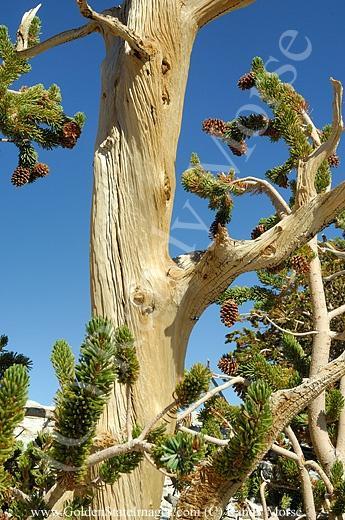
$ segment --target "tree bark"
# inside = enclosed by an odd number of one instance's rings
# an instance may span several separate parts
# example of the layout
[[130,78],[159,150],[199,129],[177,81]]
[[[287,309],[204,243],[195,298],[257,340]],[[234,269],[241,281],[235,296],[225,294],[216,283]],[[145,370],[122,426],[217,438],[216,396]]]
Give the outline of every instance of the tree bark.
[[[141,61],[130,49],[127,44],[109,34],[105,34],[106,55],[102,68],[102,85],[99,128],[94,159],[94,186],[91,225],[91,293],[93,314],[111,317],[116,326],[127,323],[135,336],[141,370],[133,401],[134,420],[143,426],[171,401],[173,389],[183,369],[186,345],[192,323],[187,320],[182,328],[177,318],[178,306],[175,300],[175,281],[167,275],[172,266],[176,267],[168,253],[170,223],[175,189],[175,160],[191,51],[197,28],[193,20],[183,16],[179,3],[174,0],[159,2],[155,0],[133,0],[125,15],[127,26],[155,44],[149,61]],[[124,475],[114,487],[98,493],[95,509],[157,509],[160,505],[163,476],[145,461],[141,468],[129,476]],[[100,430],[113,432],[119,438],[125,423],[126,398],[122,389],[116,384],[113,395],[100,424]]]

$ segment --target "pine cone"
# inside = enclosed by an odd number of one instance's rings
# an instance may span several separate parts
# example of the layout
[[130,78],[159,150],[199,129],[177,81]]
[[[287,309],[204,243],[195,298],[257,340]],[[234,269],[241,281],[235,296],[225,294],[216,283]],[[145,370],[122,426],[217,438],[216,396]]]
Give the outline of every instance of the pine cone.
[[235,359],[232,355],[228,354],[224,354],[220,359],[217,366],[223,373],[229,376],[231,376],[235,374],[237,370],[237,363]]
[[233,388],[237,395],[243,400],[246,394],[246,386],[242,383],[237,383],[233,385]]
[[254,240],[261,236],[266,230],[264,225],[260,224],[254,228],[251,233],[251,238]]
[[291,258],[291,265],[292,267],[297,273],[302,274],[306,274],[310,272],[310,265],[308,261],[304,256],[300,255],[296,255]]
[[61,145],[62,147],[71,149],[75,146],[77,141],[81,134],[81,130],[78,124],[73,121],[72,121],[65,123],[63,126],[61,138]]
[[269,137],[272,141],[277,141],[280,139],[281,135],[279,131],[275,128],[274,123],[272,120],[270,120],[268,125],[264,132],[260,135]]
[[332,155],[328,157],[328,162],[331,167],[338,167],[340,164],[340,159],[338,155],[334,154],[332,154]]
[[229,144],[229,147],[232,152],[235,156],[242,156],[246,154],[248,148],[246,143],[243,141],[233,144]]
[[64,137],[72,137],[76,139],[78,139],[79,138],[81,134],[81,130],[78,124],[73,121],[72,121],[65,123],[63,126],[63,130],[62,130]]
[[245,90],[250,89],[255,86],[255,75],[251,72],[249,72],[241,77],[238,82],[238,86],[241,90]]
[[223,324],[229,328],[233,326],[238,319],[239,317],[239,312],[237,303],[233,300],[227,300],[222,304],[220,312],[220,318]]
[[30,181],[31,182],[35,181],[36,179],[44,177],[48,175],[49,173],[49,166],[43,163],[37,163],[34,167],[31,172]]
[[226,130],[226,124],[223,120],[211,118],[210,119],[206,119],[203,123],[202,127],[203,131],[211,135],[218,137],[222,137],[224,134]]
[[12,175],[11,181],[14,186],[19,187],[20,187],[26,184],[30,181],[30,170],[31,169],[20,166],[18,166],[14,171]]

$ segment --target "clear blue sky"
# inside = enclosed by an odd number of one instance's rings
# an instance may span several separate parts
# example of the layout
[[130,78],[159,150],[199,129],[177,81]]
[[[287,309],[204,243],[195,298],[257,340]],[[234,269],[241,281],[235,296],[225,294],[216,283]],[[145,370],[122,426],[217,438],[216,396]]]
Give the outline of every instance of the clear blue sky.
[[[17,160],[16,149],[9,144],[0,144],[1,169],[0,184],[1,211],[1,293],[0,332],[10,336],[10,347],[31,357],[34,363],[30,397],[44,403],[51,403],[56,387],[49,360],[51,346],[57,338],[65,337],[77,351],[84,332],[84,325],[90,314],[88,268],[89,238],[89,219],[92,183],[92,159],[98,116],[99,70],[103,54],[102,40],[97,34],[52,50],[32,60],[33,72],[22,80],[27,86],[40,82],[48,86],[55,82],[61,87],[65,112],[85,111],[88,123],[75,150],[59,150],[41,154],[41,159],[50,164],[52,173],[48,178],[21,189],[16,189],[8,182]],[[178,179],[188,164],[191,151],[197,152],[205,164],[219,165],[220,169],[229,167],[229,156],[200,130],[201,121],[210,116],[231,119],[247,104],[257,104],[257,98],[236,89],[238,77],[248,70],[252,56],[259,55],[268,62],[270,71],[279,69],[286,82],[296,76],[295,85],[309,101],[314,121],[320,126],[329,121],[331,93],[328,77],[332,76],[345,82],[344,58],[345,44],[344,18],[345,4],[340,0],[326,4],[320,0],[314,2],[259,0],[253,5],[215,21],[200,32],[193,52],[176,171]],[[172,254],[182,254],[181,242],[191,249],[207,247],[208,241],[206,228],[213,219],[204,202],[187,194],[179,187],[177,191],[172,232]],[[188,354],[188,364],[197,360],[216,359],[224,352],[224,329],[218,321],[218,308],[210,308],[195,327]],[[43,38],[83,23],[73,0],[45,0],[40,13],[43,23]],[[241,175],[262,176],[268,168],[285,159],[285,147],[255,139],[251,144],[256,146],[249,158],[236,158],[234,162]],[[238,199],[230,233],[237,238],[248,238],[259,217],[272,211],[262,197]],[[2,4],[0,22],[8,26],[13,36],[24,11],[34,6],[33,0],[13,0]],[[206,223],[201,229],[197,230],[180,223],[197,222],[190,209]],[[93,0],[93,7],[99,11],[109,6],[108,0]],[[289,36],[281,37],[287,31],[299,33],[287,54]],[[345,169],[340,167],[334,177],[336,183],[343,180]],[[312,52],[307,51],[309,40]],[[254,280],[252,274],[245,279]]]

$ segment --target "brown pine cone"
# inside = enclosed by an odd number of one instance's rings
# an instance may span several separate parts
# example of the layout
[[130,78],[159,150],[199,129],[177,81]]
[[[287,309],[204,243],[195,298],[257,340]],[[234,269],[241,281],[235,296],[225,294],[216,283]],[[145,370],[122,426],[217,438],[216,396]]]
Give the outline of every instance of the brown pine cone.
[[306,274],[310,272],[310,266],[309,262],[304,256],[300,255],[296,255],[291,258],[291,265],[294,270],[298,273],[301,274]]
[[246,154],[248,148],[246,143],[243,141],[241,141],[241,142],[229,144],[229,147],[232,153],[236,156],[242,156]]
[[280,139],[281,135],[279,131],[274,127],[274,123],[271,119],[267,127],[263,133],[260,135],[269,137],[272,141],[277,141]]
[[233,300],[227,300],[222,304],[220,312],[220,318],[223,324],[228,327],[232,327],[235,324],[239,317],[239,312],[237,303]]
[[229,376],[231,376],[235,374],[237,370],[237,363],[234,357],[230,354],[224,354],[220,359],[217,366],[223,373]]
[[66,122],[63,126],[61,137],[61,145],[62,147],[71,149],[75,146],[77,141],[81,134],[81,130],[78,124],[73,121]]
[[255,86],[255,76],[252,72],[248,72],[250,73],[247,73],[240,78],[238,82],[238,87],[242,90],[246,90],[250,89]]
[[254,228],[251,233],[251,238],[254,240],[261,236],[266,230],[264,226],[265,225],[260,224]]
[[63,126],[62,132],[64,137],[72,137],[76,139],[78,139],[79,138],[81,134],[81,130],[78,124],[73,121],[66,122]]
[[332,154],[332,155],[328,157],[328,162],[331,167],[338,167],[340,164],[340,159],[338,155],[334,154]]
[[222,137],[224,134],[226,130],[226,124],[223,120],[212,118],[210,118],[203,121],[202,127],[203,131],[207,133],[216,137]]
[[44,177],[48,175],[49,173],[49,166],[43,163],[37,163],[34,167],[31,172],[30,181],[31,182],[35,181],[36,179]]
[[19,187],[20,187],[26,184],[30,181],[30,177],[31,173],[29,168],[21,167],[23,166],[18,166],[14,171],[12,175],[11,181],[14,186]]

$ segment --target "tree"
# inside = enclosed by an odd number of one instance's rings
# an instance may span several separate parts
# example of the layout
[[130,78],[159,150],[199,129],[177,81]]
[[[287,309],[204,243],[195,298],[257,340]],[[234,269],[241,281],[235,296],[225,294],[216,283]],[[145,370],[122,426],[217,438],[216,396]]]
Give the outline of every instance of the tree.
[[[294,207],[290,209],[267,181],[247,179],[243,192],[257,188],[268,194],[277,206],[278,222],[258,239],[250,241],[236,241],[230,238],[224,226],[224,216],[218,214],[220,228],[214,229],[215,241],[204,254],[193,254],[175,261],[168,254],[169,228],[175,188],[174,164],[190,56],[197,30],[218,16],[250,4],[250,0],[194,0],[185,4],[175,0],[125,1],[121,6],[98,14],[83,0],[78,0],[79,12],[90,21],[82,27],[68,31],[31,47],[28,37],[33,12],[26,17],[19,32],[16,58],[29,59],[50,48],[97,31],[104,37],[106,55],[102,70],[102,90],[99,127],[94,163],[94,186],[91,233],[91,295],[94,315],[108,316],[118,326],[126,322],[140,342],[138,356],[141,369],[141,377],[131,396],[133,417],[141,424],[146,424],[170,402],[172,392],[182,372],[188,338],[197,318],[229,285],[241,273],[279,264],[332,220],[345,207],[343,183],[332,191],[316,193],[314,179],[326,159],[334,154],[342,129],[340,109],[341,99],[341,85],[334,80],[334,119],[331,131],[325,142],[320,144],[319,135],[302,106],[296,111],[289,107],[290,127],[285,137],[291,149],[289,162],[278,171],[284,176],[292,168],[298,169]],[[146,463],[137,471],[120,481],[114,494],[110,489],[99,494],[95,505],[99,510],[107,506],[121,509],[158,507],[162,477]],[[119,432],[126,413],[128,397],[123,389],[115,384],[114,394],[100,423],[100,430]],[[289,144],[287,136],[290,130],[297,132],[293,139],[301,140],[301,148]],[[253,73],[258,75],[259,83],[267,80],[258,63]],[[152,381],[152,366],[163,377]],[[215,209],[224,210],[224,201],[215,201]],[[305,131],[311,132],[311,144],[305,144]],[[271,84],[272,93],[278,96],[277,85]],[[277,118],[287,116],[282,112]],[[270,96],[263,97],[270,103]]]

